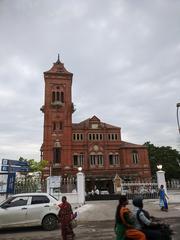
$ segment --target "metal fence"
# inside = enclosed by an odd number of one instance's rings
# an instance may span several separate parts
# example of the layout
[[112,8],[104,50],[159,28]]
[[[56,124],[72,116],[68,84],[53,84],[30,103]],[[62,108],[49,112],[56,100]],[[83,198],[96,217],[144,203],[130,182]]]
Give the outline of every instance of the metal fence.
[[[39,192],[46,192],[47,190],[47,181],[42,179],[38,177],[36,178],[17,178],[15,182],[15,189],[14,193],[16,194],[20,193]],[[54,188],[55,193],[61,192],[62,193],[69,193],[74,192],[72,191],[76,189],[76,178],[74,177],[63,177],[61,181],[61,186]]]
[[145,199],[151,199],[158,198],[158,186],[157,182],[130,182],[126,183],[122,183],[122,193],[127,195],[128,197],[128,198],[132,199],[135,195],[140,195]]
[[21,193],[38,192],[46,192],[46,183],[45,179],[44,181],[39,178],[30,178],[18,179],[17,177],[15,184],[15,188],[14,193],[16,194]]
[[[121,194],[126,194],[129,199],[132,199],[134,196],[139,195],[143,197],[145,199],[153,199],[158,198],[158,186],[157,182],[122,182],[121,184],[121,188],[120,192],[112,194],[111,193],[110,195],[108,191],[99,191],[99,194],[96,193],[92,194],[91,193],[87,194],[86,199],[87,200],[105,200],[118,199],[118,195]],[[14,193],[16,194],[18,193],[39,192],[46,192],[47,190],[47,185],[46,180],[42,180],[41,178],[17,178],[15,184],[15,189]],[[64,177],[66,178],[62,178],[61,184],[62,185],[58,188],[56,193],[72,193],[76,191],[76,181],[77,181],[75,177]],[[175,179],[173,180],[165,182],[167,183],[167,189],[170,190],[180,190],[180,180]]]
[[60,192],[63,193],[71,193],[76,190],[76,185],[77,181],[76,177],[71,176],[69,177],[63,177],[61,181]]
[[167,185],[167,189],[170,190],[180,190],[180,180],[178,179],[172,179],[171,181],[167,181],[166,183]]
[[103,195],[100,190],[98,195],[97,193],[91,194],[91,193],[86,196],[86,201],[101,200],[115,200],[119,199],[119,196],[122,195],[122,194],[127,196],[129,200],[130,199],[133,199],[136,195],[140,196],[144,199],[154,199],[158,198],[158,184],[155,182],[122,182],[121,185],[119,192],[113,194],[109,194],[108,192],[103,191]]

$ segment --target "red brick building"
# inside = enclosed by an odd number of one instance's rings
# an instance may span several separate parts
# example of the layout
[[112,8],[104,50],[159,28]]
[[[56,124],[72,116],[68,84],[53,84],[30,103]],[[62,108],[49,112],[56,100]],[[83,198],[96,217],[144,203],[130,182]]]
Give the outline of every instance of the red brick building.
[[49,164],[49,169],[44,172],[45,176],[50,175],[50,169],[52,175],[76,175],[78,166],[81,166],[86,176],[86,187],[90,190],[93,185],[100,186],[103,188],[113,189],[113,180],[116,174],[116,173],[123,178],[130,179],[149,179],[151,176],[147,150],[144,146],[126,142],[121,140],[121,128],[102,122],[98,117],[94,116],[79,123],[72,123],[72,116],[74,109],[71,94],[72,80],[73,74],[66,70],[63,63],[61,63],[58,56],[57,62],[53,64],[52,68],[48,71],[44,72],[45,88],[45,97],[44,104],[41,109],[44,114],[44,130],[43,143],[41,149],[41,159],[48,160]]

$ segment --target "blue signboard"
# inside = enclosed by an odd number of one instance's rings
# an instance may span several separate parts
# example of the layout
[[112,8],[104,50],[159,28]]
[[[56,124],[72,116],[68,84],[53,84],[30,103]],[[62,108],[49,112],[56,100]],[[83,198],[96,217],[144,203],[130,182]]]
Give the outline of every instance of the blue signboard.
[[29,171],[29,167],[27,166],[21,166],[23,167],[19,166],[1,166],[1,171],[12,172],[28,172]]
[[2,165],[8,165],[23,166],[28,166],[28,162],[21,161],[15,160],[6,159],[2,159]]
[[8,171],[8,166],[1,166],[1,171]]

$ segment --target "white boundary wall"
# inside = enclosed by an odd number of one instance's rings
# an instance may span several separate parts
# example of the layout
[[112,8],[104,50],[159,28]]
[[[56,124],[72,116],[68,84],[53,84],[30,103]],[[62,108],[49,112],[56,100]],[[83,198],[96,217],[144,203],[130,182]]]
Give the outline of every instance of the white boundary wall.
[[[53,186],[55,188],[57,188],[57,186],[60,186],[60,182],[56,181],[52,186],[50,178],[47,179],[47,193],[51,194],[52,195],[60,201],[61,201],[62,196],[66,196],[67,197],[67,201],[70,203],[82,205],[85,203],[85,178],[84,173],[80,172],[78,172],[77,175],[77,190],[76,192],[68,193],[63,193],[57,192],[56,194],[53,190]],[[58,177],[57,178],[58,180]]]

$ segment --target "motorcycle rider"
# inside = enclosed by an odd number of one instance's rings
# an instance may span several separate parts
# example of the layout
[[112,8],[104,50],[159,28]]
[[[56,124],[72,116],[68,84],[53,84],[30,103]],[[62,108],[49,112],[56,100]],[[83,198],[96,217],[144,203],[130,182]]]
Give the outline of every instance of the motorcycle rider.
[[133,212],[135,221],[134,226],[137,229],[143,231],[146,236],[147,240],[164,240],[164,239],[161,232],[159,223],[152,222],[152,221],[148,212],[143,209],[143,199],[139,197],[137,197],[133,199],[134,210]]

